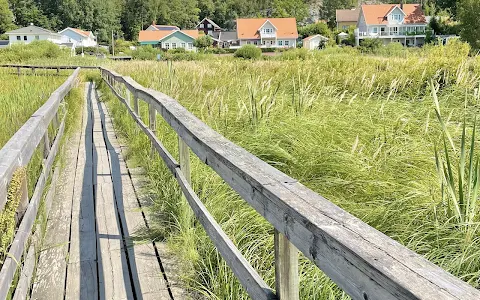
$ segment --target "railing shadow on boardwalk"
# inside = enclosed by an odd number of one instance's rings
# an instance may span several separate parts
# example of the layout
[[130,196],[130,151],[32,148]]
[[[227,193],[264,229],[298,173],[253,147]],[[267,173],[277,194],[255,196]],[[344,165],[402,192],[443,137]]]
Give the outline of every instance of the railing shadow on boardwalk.
[[[113,185],[113,189],[112,193],[114,197],[116,216],[116,224],[120,233],[120,236],[114,236],[98,235],[98,239],[105,238],[112,239],[120,239],[122,250],[125,252],[126,260],[122,260],[122,269],[128,271],[129,277],[124,277],[125,282],[125,286],[131,286],[134,298],[140,300],[142,299],[142,295],[141,291],[136,291],[135,288],[139,284],[138,272],[134,257],[135,255],[132,245],[133,242],[128,239],[131,234],[126,226],[122,226],[122,220],[125,220],[125,210],[122,179],[119,154],[116,151],[109,138],[107,132],[107,123],[104,110],[99,100],[99,96],[94,89],[95,96],[97,100],[97,107],[100,114],[101,125],[104,140],[109,159],[111,171],[111,177]],[[96,164],[93,169],[95,170],[94,176],[97,178],[96,169]],[[99,239],[97,242],[97,247],[101,247]],[[98,263],[98,268],[102,267],[101,262]],[[93,145],[93,151],[95,151],[95,145]],[[99,291],[105,291],[101,287]],[[99,248],[97,253],[101,252]]]

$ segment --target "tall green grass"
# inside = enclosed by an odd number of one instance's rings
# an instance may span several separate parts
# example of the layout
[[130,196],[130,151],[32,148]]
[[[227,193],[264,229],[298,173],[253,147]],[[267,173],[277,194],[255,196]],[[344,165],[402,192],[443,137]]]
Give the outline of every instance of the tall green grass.
[[[473,231],[458,230],[459,224],[448,212],[447,200],[436,165],[435,144],[440,145],[446,127],[454,145],[462,144],[463,124],[473,124],[478,107],[478,58],[468,57],[469,47],[458,43],[445,46],[428,47],[400,57],[363,55],[349,49],[319,51],[306,57],[289,60],[244,61],[231,58],[214,59],[198,62],[178,62],[170,66],[164,63],[150,62],[119,63],[113,66],[120,74],[131,76],[143,85],[171,95],[215,130],[389,236],[476,287],[480,277],[480,242],[476,226],[471,226]],[[190,288],[212,299],[248,299],[247,295],[219,255],[198,222],[181,217],[181,199],[175,182],[159,158],[149,156],[149,141],[139,131],[120,103],[105,90],[105,99],[113,114],[116,127],[129,143],[130,159],[145,168],[150,179],[150,192],[156,196],[152,211],[158,223],[153,228],[153,238],[166,240],[183,263],[184,279]],[[274,287],[273,228],[241,199],[211,170],[195,158],[192,167],[194,189],[225,231],[270,286]],[[302,299],[347,299],[346,295],[309,261],[300,257],[300,283]],[[176,134],[159,118],[157,134],[173,154],[177,155]],[[470,179],[469,156],[464,154],[466,164],[464,176]],[[445,161],[444,151],[437,151],[437,161]],[[436,111],[442,116],[444,127],[436,117]]]

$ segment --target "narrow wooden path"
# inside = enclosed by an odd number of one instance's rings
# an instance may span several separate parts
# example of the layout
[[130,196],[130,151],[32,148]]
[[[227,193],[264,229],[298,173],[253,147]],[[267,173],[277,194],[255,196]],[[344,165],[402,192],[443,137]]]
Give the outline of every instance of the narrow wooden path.
[[61,185],[52,204],[44,245],[39,257],[37,271],[31,299],[173,299],[155,243],[133,243],[132,237],[135,233],[146,229],[147,221],[140,209],[140,203],[126,165],[121,153],[121,149],[105,105],[99,101],[94,84],[88,83],[85,88],[85,106],[81,131],[72,138],[68,147],[66,165],[60,180]]

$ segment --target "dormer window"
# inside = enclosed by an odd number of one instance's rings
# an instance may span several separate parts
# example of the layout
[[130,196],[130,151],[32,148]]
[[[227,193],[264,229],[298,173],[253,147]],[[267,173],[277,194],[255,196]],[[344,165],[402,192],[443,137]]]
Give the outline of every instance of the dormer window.
[[273,29],[271,28],[264,28],[263,31],[263,33],[268,34],[272,34],[273,33]]
[[401,19],[401,15],[399,14],[395,14],[394,13],[393,18],[395,21],[400,21]]

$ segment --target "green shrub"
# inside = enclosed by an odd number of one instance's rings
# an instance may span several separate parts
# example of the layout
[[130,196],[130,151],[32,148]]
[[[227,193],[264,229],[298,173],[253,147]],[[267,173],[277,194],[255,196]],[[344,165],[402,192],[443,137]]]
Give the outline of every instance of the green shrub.
[[253,45],[244,45],[235,52],[235,57],[238,57],[246,59],[257,59],[261,57],[262,51],[261,49]]
[[146,46],[141,46],[137,47],[137,49],[130,52],[130,54],[134,59],[141,60],[156,60],[157,58],[157,54],[162,53],[163,57],[163,53],[161,49],[155,48],[150,45],[144,45]]
[[0,61],[5,62],[18,62],[35,59],[41,59],[45,58],[50,59],[56,59],[64,57],[68,57],[70,53],[69,49],[62,49],[57,45],[51,42],[47,41],[35,41],[29,44],[14,44],[10,47],[2,49],[0,49]]
[[373,53],[377,50],[382,46],[382,42],[380,39],[376,38],[369,38],[367,39],[363,39],[360,44],[360,51],[366,53]]
[[178,48],[174,49],[170,49],[166,52],[174,54],[177,53],[186,53],[186,52],[185,48]]

